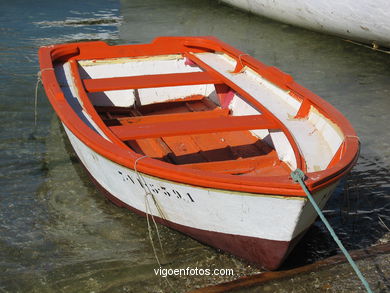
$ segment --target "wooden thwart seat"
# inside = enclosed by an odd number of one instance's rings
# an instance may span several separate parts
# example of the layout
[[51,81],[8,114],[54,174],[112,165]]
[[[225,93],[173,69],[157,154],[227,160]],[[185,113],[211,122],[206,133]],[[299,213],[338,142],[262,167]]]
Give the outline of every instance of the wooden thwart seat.
[[110,129],[121,141],[147,138],[196,134],[209,133],[255,129],[277,129],[280,127],[274,122],[269,120],[269,118],[264,115],[250,115],[246,116],[234,116],[205,118],[203,117],[195,117],[191,119],[179,121],[147,122],[137,122],[127,125],[115,126],[111,126]]
[[275,151],[273,151],[268,154],[263,155],[259,156],[234,160],[221,161],[200,163],[188,164],[184,166],[199,170],[215,172],[228,174],[241,175],[245,174],[250,175],[250,173],[256,174],[263,173],[269,175],[278,175],[289,174],[290,170],[287,165],[279,160]]
[[83,82],[84,87],[87,92],[98,92],[114,90],[137,89],[148,88],[189,85],[210,84],[219,84],[223,83],[222,81],[213,75],[207,72],[194,72],[190,73],[161,74],[153,75],[134,76],[126,77],[105,78],[93,79],[84,79]]
[[215,117],[227,117],[229,113],[229,109],[214,108],[214,110],[197,112],[189,112],[179,113],[165,114],[145,116],[138,116],[132,117],[118,118],[118,119],[122,125],[144,124],[153,123],[159,124],[163,122],[174,121],[180,123],[181,121],[199,119],[203,118],[205,119]]

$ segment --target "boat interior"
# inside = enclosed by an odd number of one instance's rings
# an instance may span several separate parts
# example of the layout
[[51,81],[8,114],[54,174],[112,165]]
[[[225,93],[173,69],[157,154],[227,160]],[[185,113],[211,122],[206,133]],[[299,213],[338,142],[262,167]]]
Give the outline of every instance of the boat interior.
[[250,68],[240,66],[238,61],[225,54],[207,53],[199,53],[130,58],[117,58],[93,60],[71,60],[56,67],[56,74],[64,91],[69,93],[66,97],[71,105],[75,104],[72,98],[82,105],[82,109],[74,108],[83,119],[88,121],[106,139],[130,149],[138,154],[168,163],[194,169],[241,176],[272,176],[287,175],[297,167],[310,171],[317,171],[325,169],[334,162],[343,140],[340,130],[313,107],[307,107],[303,99],[279,88],[262,77]]
[[[236,175],[258,175],[262,174],[275,175],[286,174],[291,170],[284,162],[280,161],[275,150],[265,142],[254,135],[248,130],[237,130],[194,134],[174,135],[174,131],[168,136],[123,140],[134,152],[177,165],[184,165],[190,168],[219,172]],[[138,124],[171,122],[195,124],[194,119],[206,119],[231,116],[231,110],[224,109],[217,105],[207,97],[196,95],[183,100],[158,103],[136,107],[115,107],[95,106],[96,110],[106,125],[110,127],[115,126]]]

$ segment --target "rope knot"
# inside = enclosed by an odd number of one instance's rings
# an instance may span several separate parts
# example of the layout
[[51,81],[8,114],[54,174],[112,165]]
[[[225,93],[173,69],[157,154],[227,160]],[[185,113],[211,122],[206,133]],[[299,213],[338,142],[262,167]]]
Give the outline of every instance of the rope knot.
[[291,172],[291,177],[294,181],[295,182],[304,181],[305,177],[305,175],[303,171],[301,169],[297,168],[297,169]]

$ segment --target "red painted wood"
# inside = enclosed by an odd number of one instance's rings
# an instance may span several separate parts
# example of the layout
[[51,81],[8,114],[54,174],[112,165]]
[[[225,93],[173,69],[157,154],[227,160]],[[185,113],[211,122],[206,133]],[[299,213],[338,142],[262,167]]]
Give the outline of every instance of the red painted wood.
[[205,118],[182,121],[169,121],[158,123],[134,123],[130,125],[114,126],[110,127],[111,131],[122,140],[127,140],[157,137],[170,136],[187,135],[205,133],[221,132],[226,131],[233,131],[253,129],[277,129],[278,125],[261,115],[250,115],[246,116],[235,116],[211,118],[203,119]]
[[109,131],[94,107],[85,91],[82,90],[82,81],[79,72],[77,63],[72,57],[69,61],[72,75],[75,83],[76,87],[80,89],[78,92],[84,109],[87,111],[92,119],[99,127],[108,138],[112,141],[116,143],[123,148],[127,148],[127,146]]
[[243,99],[255,108],[260,110],[263,115],[267,115],[270,119],[279,125],[278,128],[282,130],[286,136],[294,152],[295,157],[297,162],[297,167],[305,172],[307,171],[306,162],[294,138],[287,127],[271,112],[260,103],[247,92],[243,89],[238,86],[232,81],[226,77],[222,74],[217,72],[210,66],[191,53],[186,53],[185,56],[193,62],[202,68],[210,72],[212,72],[222,80],[223,80],[225,84],[235,91],[240,94]]
[[340,146],[337,151],[334,155],[332,159],[327,168],[333,167],[337,162],[341,160],[343,153],[345,145],[345,140]]
[[225,117],[229,115],[229,110],[227,109],[216,108],[216,109],[210,111],[194,112],[190,112],[166,114],[158,114],[147,116],[139,116],[122,118],[118,118],[118,119],[122,125],[142,124],[149,123],[149,124],[154,123],[168,122],[169,121],[175,122],[187,120],[191,120],[205,118],[205,119],[215,117]]
[[210,84],[215,84],[222,83],[222,81],[211,74],[207,72],[194,72],[190,73],[183,73],[167,74],[149,75],[125,77],[108,78],[90,79],[84,79],[83,82],[86,92],[99,92],[113,90],[135,89],[160,87],[177,86],[187,85]]
[[184,165],[187,167],[202,170],[232,174],[242,173],[243,174],[247,173],[252,172],[256,173],[256,170],[262,171],[262,169],[267,168],[273,171],[273,175],[288,175],[290,171],[286,164],[280,161],[275,151],[270,152],[270,153],[258,156],[247,158],[242,158],[238,160],[232,160],[211,162],[197,163]]
[[295,117],[296,118],[306,118],[308,115],[310,111],[312,105],[308,99],[304,99]]
[[222,108],[228,108],[228,107],[232,100],[234,96],[234,92],[230,87],[225,84],[218,84],[216,85],[215,86],[216,92],[219,98],[220,104]]

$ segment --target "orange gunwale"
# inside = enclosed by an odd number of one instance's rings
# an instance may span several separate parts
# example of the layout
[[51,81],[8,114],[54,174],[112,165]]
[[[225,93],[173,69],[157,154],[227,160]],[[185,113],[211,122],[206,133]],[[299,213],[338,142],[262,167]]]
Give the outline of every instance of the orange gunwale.
[[[302,98],[305,109],[300,112],[300,116],[312,105],[335,124],[339,126],[344,135],[344,140],[336,154],[338,159],[333,160],[326,170],[307,173],[306,185],[312,192],[323,188],[342,178],[353,166],[357,159],[359,151],[359,141],[355,132],[348,120],[334,107],[310,91],[299,85],[288,75],[273,67],[269,67],[250,56],[212,37],[159,37],[149,44],[110,46],[103,42],[96,42],[74,43],[46,46],[39,49],[39,56],[42,79],[46,93],[54,109],[62,122],[74,135],[95,152],[112,161],[130,169],[134,169],[136,159],[142,156],[132,151],[109,130],[100,119],[95,109],[88,108],[88,101],[84,106],[95,122],[100,121],[98,125],[110,139],[113,143],[108,141],[86,125],[78,116],[67,102],[57,81],[54,70],[54,64],[74,60],[83,60],[177,54],[182,54],[209,72],[208,66],[204,64],[191,53],[204,52],[222,52],[238,60],[242,66],[246,66],[257,72],[265,78],[281,88],[290,91],[290,95]],[[251,193],[290,196],[305,196],[299,185],[288,176],[275,176],[245,177],[204,171],[171,164],[150,158],[145,158],[137,162],[137,170],[148,175],[179,183],[203,187]],[[286,135],[294,150],[298,167],[305,170],[305,163],[291,134],[286,127],[256,100],[244,92],[243,98],[257,108],[272,121],[277,124]],[[78,73],[76,62],[71,62],[72,71],[74,75],[80,96],[83,101],[87,98]],[[224,82],[242,95],[243,90],[237,89],[235,84],[217,74]]]

